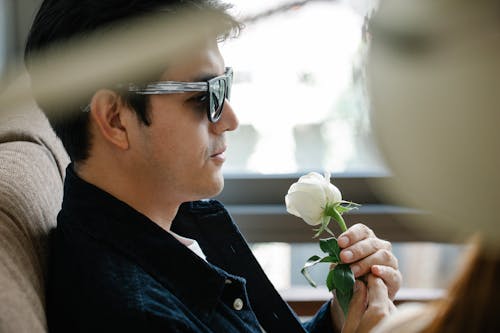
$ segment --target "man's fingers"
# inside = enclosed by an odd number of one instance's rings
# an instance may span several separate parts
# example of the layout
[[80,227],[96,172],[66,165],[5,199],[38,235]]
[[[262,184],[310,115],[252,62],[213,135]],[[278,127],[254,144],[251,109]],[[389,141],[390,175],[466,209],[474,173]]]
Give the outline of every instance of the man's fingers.
[[402,275],[399,270],[395,269],[391,267],[380,265],[376,265],[371,267],[371,272],[376,276],[382,279],[385,283],[387,287],[388,291],[389,299],[394,300],[397,292],[400,288],[403,280]]
[[379,278],[369,273],[368,278],[368,307],[363,318],[358,327],[357,333],[368,332],[382,320],[392,312],[393,306],[392,302],[388,298],[388,292],[385,283]]
[[353,296],[349,305],[349,309],[347,317],[343,328],[341,333],[352,333],[356,332],[361,319],[366,309],[367,301],[367,289],[364,283],[356,279],[355,283]]
[[392,250],[392,246],[390,242],[374,237],[370,237],[357,242],[342,250],[340,254],[341,258],[344,263],[350,263],[358,261],[373,254],[379,250],[386,250],[390,252]]
[[355,263],[350,266],[356,278],[357,277],[364,275],[371,271],[371,267],[375,265],[388,266],[397,269],[398,267],[398,260],[389,250],[382,249]]
[[[349,264],[353,273],[356,278],[372,273],[380,278],[386,283],[388,291],[389,298],[393,300],[402,283],[402,278],[401,274],[398,270],[398,261],[392,252],[392,246],[390,242],[377,238],[371,229],[362,224],[356,224],[338,237],[338,244],[342,249],[340,256],[342,262]],[[380,266],[374,268],[371,266]]]
[[341,234],[338,239],[338,243],[341,248],[344,248],[359,241],[370,237],[374,237],[374,234],[372,230],[366,226],[362,224],[356,224],[351,226],[348,230]]
[[387,307],[388,305],[388,293],[387,286],[381,278],[377,277],[372,274],[369,274],[367,279],[368,289],[368,302],[370,306],[374,306]]
[[389,300],[387,287],[382,279],[372,274],[367,274],[367,286],[362,282],[356,279],[355,286],[355,290],[349,308],[349,312],[342,331],[344,333],[368,333],[383,319],[389,315],[393,311],[394,307],[393,303]]

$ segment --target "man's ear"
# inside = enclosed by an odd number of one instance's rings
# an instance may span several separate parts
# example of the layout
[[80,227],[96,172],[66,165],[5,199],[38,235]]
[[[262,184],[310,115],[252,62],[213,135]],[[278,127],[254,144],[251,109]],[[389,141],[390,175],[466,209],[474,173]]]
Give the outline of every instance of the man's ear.
[[101,89],[94,94],[91,101],[91,117],[100,133],[108,142],[120,149],[125,150],[129,148],[129,140],[127,130],[126,121],[125,121],[127,109],[119,95],[114,91],[105,89]]

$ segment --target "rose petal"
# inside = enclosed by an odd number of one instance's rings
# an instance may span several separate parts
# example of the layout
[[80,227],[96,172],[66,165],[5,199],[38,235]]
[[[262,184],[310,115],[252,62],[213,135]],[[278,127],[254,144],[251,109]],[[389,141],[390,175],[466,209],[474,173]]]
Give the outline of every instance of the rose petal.
[[313,172],[311,172],[299,178],[298,182],[301,183],[321,184],[325,182],[325,180],[319,173]]
[[322,185],[321,184],[303,183],[296,183],[291,186],[289,192],[287,193],[297,192],[295,191],[305,192],[309,193],[314,196],[319,200],[320,200],[319,205],[324,204],[326,201],[326,197],[325,192]]
[[337,187],[330,183],[328,183],[325,192],[325,194],[328,202],[332,203],[336,203],[341,201],[342,200],[342,196],[340,191]]
[[322,187],[316,184],[300,183],[298,183],[294,188],[294,192],[303,192],[308,194],[316,203],[315,205],[322,207],[325,207],[327,202],[327,198],[325,192]]
[[300,213],[295,209],[295,207],[293,199],[291,199],[290,194],[288,194],[285,196],[285,200],[286,208],[287,212],[298,217],[301,217]]
[[292,214],[296,216],[300,217],[307,223],[311,225],[316,225],[321,223],[321,219],[323,214],[323,207],[318,204],[318,200],[308,192],[294,191],[296,192],[289,193],[285,198],[287,205],[287,211]]
[[325,171],[323,176],[324,176],[325,181],[328,183],[330,183],[330,179],[331,175],[330,172],[326,171]]
[[324,193],[327,202],[333,203],[340,202],[342,198],[340,190],[329,181],[330,177],[330,173],[325,173],[325,176],[321,176],[320,174],[313,172],[299,178],[299,182],[295,184],[313,184],[321,187],[321,189]]

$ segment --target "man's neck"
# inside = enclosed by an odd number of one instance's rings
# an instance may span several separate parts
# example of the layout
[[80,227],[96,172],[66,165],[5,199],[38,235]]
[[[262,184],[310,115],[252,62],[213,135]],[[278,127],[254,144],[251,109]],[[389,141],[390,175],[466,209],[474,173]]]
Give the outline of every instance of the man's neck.
[[75,173],[81,178],[87,182],[105,191],[120,200],[124,202],[151,220],[165,230],[169,231],[173,220],[181,203],[179,202],[168,202],[165,198],[167,197],[149,190],[147,184],[142,183],[139,176],[133,177],[123,172],[121,168],[113,168],[101,166],[94,163],[75,163],[74,168]]

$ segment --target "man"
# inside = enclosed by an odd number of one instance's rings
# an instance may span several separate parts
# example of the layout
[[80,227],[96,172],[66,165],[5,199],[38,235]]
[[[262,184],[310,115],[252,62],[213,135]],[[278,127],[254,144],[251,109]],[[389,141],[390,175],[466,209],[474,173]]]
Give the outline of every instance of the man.
[[[54,331],[73,332],[107,331],[128,332],[260,332],[261,328],[268,332],[333,332],[341,326],[334,319],[335,309],[328,301],[311,321],[302,325],[270,283],[223,206],[219,202],[200,200],[217,195],[223,188],[222,168],[226,147],[225,132],[237,129],[238,119],[228,100],[233,71],[226,67],[217,45],[220,36],[209,35],[186,56],[169,62],[153,81],[146,84],[123,84],[105,88],[97,87],[88,104],[65,113],[64,117],[52,117],[51,105],[40,103],[70,155],[72,162],[67,170],[64,199],[55,236],[48,300],[49,327]],[[154,13],[160,9],[175,14],[181,9],[216,12],[230,30],[237,30],[240,26],[226,11],[227,7],[216,2],[199,0],[181,1],[154,0],[132,1],[51,0],[44,2],[35,19],[26,47],[27,66],[35,53],[55,43],[85,34],[138,14]],[[379,239],[364,225],[355,225],[338,240],[344,249],[342,256],[345,262],[352,263],[357,276],[368,275],[369,296],[362,282],[355,295],[346,331],[354,331],[372,319],[364,298],[380,301],[390,309],[389,295],[393,297],[401,282],[396,260],[390,251],[390,244]]]

